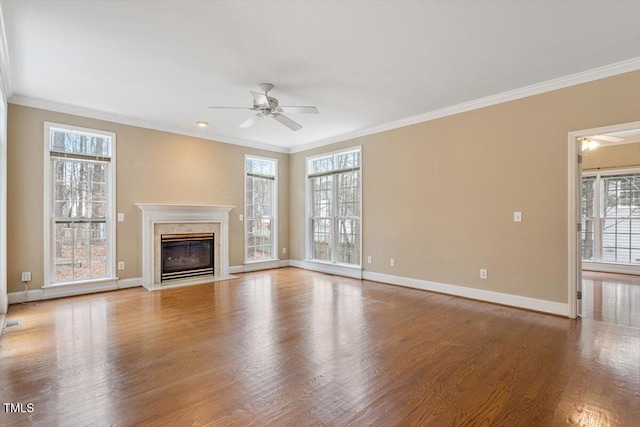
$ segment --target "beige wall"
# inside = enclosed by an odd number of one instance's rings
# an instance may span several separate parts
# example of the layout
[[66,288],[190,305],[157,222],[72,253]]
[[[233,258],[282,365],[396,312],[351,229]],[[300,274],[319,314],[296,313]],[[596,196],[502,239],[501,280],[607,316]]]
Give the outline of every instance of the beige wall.
[[[43,284],[43,200],[44,122],[47,121],[115,132],[117,136],[117,211],[125,213],[125,222],[117,222],[117,260],[126,262],[126,270],[117,272],[120,278],[141,277],[141,212],[135,204],[139,202],[160,203],[237,205],[230,213],[230,266],[243,264],[243,223],[238,220],[238,214],[243,212],[243,188],[244,154],[253,154],[278,159],[279,225],[279,247],[289,247],[289,163],[287,155],[119,124],[10,104],[8,114],[8,292],[21,292],[20,271],[32,271],[31,289],[35,289]],[[289,255],[281,255],[285,260]]]
[[[373,256],[373,264],[363,264],[364,269],[374,272],[482,289],[558,302],[567,302],[568,277],[567,214],[568,132],[640,120],[640,72],[633,72],[568,88],[294,154],[290,157],[291,185],[291,259],[304,259],[305,207],[305,156],[362,144],[363,165],[363,258]],[[523,211],[523,223],[513,223],[513,211]],[[488,268],[488,280],[479,279],[479,268]],[[389,267],[389,258],[396,258],[396,267]]]
[[606,169],[632,167],[640,165],[640,142],[599,147],[593,150],[586,151],[583,156],[583,170]]
[[[290,156],[15,105],[9,106],[8,154],[8,292],[22,291],[19,281],[20,271],[33,271],[32,288],[43,281],[43,175],[43,121],[49,121],[117,132],[117,210],[126,214],[126,221],[118,224],[117,259],[126,262],[127,270],[117,273],[122,279],[141,276],[141,216],[135,202],[152,202],[237,205],[231,213],[231,265],[241,265],[243,258],[242,225],[237,219],[243,204],[243,160],[246,153],[279,158],[279,247],[288,247],[291,259],[305,259],[305,157],[342,148],[363,145],[363,258],[370,254],[375,262],[362,266],[369,271],[562,302],[567,302],[567,132],[640,120],[640,72],[634,72],[324,147]],[[523,223],[513,223],[513,211],[523,211]],[[479,268],[488,268],[489,280],[480,280]],[[396,267],[389,267],[389,258],[396,258]],[[165,172],[167,166],[177,167],[175,172]]]

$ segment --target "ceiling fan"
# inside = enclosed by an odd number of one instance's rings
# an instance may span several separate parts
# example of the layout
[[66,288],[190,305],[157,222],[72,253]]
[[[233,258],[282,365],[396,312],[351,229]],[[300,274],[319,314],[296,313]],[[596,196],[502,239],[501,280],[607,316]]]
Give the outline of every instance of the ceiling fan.
[[280,106],[277,99],[268,95],[274,86],[269,83],[263,83],[259,85],[263,93],[250,91],[253,98],[253,107],[220,107],[214,106],[208,107],[214,109],[245,109],[257,112],[256,114],[238,126],[244,129],[251,126],[264,117],[270,117],[284,125],[293,131],[296,131],[302,128],[302,126],[281,113],[303,113],[318,114],[318,109],[313,106]]
[[606,135],[596,135],[592,136],[583,138],[583,150],[592,150],[603,144],[605,145],[609,143],[616,143],[620,142],[624,140],[624,138],[622,138]]

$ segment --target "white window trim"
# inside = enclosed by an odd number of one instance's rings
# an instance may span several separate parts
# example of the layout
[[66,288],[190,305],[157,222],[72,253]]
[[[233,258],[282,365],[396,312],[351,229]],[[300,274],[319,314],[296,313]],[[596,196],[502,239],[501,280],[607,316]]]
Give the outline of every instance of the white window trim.
[[[630,264],[601,261],[595,261],[582,259],[582,266],[584,270],[603,272],[630,274],[640,274],[640,266]],[[601,221],[597,220],[601,218],[601,202],[603,195],[603,189],[599,187],[598,195],[594,201],[594,211],[599,214],[594,221],[594,249],[598,255],[602,256],[602,236]],[[582,178],[589,177],[595,177],[599,181],[601,178],[614,176],[640,173],[640,168],[635,167],[633,168],[610,168],[598,170],[585,170],[582,174]]]
[[[305,262],[316,263],[321,265],[334,266],[350,269],[362,269],[363,261],[363,216],[364,218],[362,185],[363,179],[363,156],[362,145],[351,147],[306,157],[305,160],[305,237]],[[348,264],[337,262],[313,259],[313,239],[311,235],[312,228],[311,219],[312,206],[309,173],[309,163],[313,160],[338,154],[350,152],[351,151],[359,151],[360,155],[360,164],[359,168],[360,174],[359,187],[360,201],[359,236],[360,244],[359,246],[360,264]]]
[[[112,132],[44,121],[44,163],[43,167],[44,183],[44,252],[44,288],[83,284],[97,284],[110,280],[116,280],[116,226],[114,220],[116,216],[116,133]],[[110,137],[110,165],[107,180],[107,189],[109,197],[107,201],[106,215],[107,227],[107,242],[106,277],[64,282],[52,282],[54,275],[54,261],[51,255],[55,249],[52,237],[53,215],[52,209],[53,187],[50,148],[50,136],[51,129],[59,129],[67,131]]]
[[[278,189],[278,180],[279,168],[278,159],[254,155],[245,154],[244,158],[243,179],[243,220],[244,264],[246,265],[251,264],[251,265],[263,263],[267,263],[275,261],[279,261],[278,230],[278,225],[279,221],[278,214],[278,206],[279,202]],[[246,214],[247,210],[247,194],[246,189],[247,167],[247,159],[254,159],[274,162],[275,166],[274,189],[273,211],[272,252],[272,258],[257,260],[248,260],[248,249],[247,218]]]

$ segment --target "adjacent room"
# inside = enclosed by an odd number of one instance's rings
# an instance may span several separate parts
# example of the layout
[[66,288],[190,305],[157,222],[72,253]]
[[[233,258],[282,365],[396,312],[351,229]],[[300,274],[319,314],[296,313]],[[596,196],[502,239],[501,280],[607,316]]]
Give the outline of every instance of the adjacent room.
[[640,426],[640,2],[636,0],[588,1],[301,1],[0,1],[0,346],[0,425],[432,426]]

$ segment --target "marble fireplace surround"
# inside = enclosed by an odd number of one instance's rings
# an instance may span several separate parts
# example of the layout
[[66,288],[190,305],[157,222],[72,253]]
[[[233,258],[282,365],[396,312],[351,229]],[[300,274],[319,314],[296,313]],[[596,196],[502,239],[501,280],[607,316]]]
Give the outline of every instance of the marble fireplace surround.
[[[229,211],[236,206],[216,205],[193,205],[146,203],[135,203],[142,211],[142,285],[149,290],[156,290],[173,287],[197,284],[229,279],[236,277],[229,274]],[[191,233],[194,232],[215,232],[214,249],[214,276],[189,278],[161,283],[159,260],[160,234],[167,233]]]

